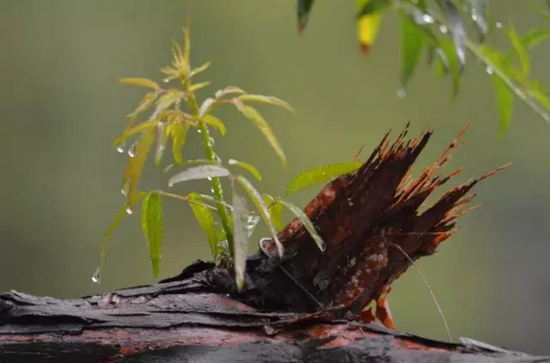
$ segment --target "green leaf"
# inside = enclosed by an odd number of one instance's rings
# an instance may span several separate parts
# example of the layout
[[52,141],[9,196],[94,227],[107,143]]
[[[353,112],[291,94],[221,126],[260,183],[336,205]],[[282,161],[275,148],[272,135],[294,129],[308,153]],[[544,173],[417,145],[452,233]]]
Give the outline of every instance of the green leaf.
[[248,230],[247,225],[249,212],[247,208],[245,199],[237,193],[234,183],[232,183],[232,200],[233,206],[232,210],[234,230],[234,249],[233,254],[237,288],[241,290],[244,285],[244,278],[246,266],[246,259],[248,252]]
[[382,8],[379,4],[384,4],[380,1],[374,0],[358,0],[357,5],[359,9],[365,9],[364,6],[367,5],[374,6],[373,8],[367,9],[367,11],[359,17],[357,25],[358,38],[362,55],[367,57],[376,39],[379,32],[382,16]]
[[466,57],[465,47],[466,35],[463,23],[461,19],[459,11],[451,0],[437,0],[437,2],[449,20],[450,24],[450,30],[453,38],[455,49],[455,54],[458,59],[459,63],[460,72],[465,63]]
[[487,16],[487,12],[488,0],[470,0],[471,6],[471,16],[475,23],[478,31],[480,42],[483,42],[485,38],[488,31]]
[[139,114],[144,112],[150,108],[154,103],[157,97],[158,97],[158,93],[156,92],[148,92],[142,99],[136,108],[128,117],[134,118],[138,116]]
[[317,232],[314,226],[310,220],[304,212],[300,208],[293,204],[283,199],[279,199],[278,202],[280,203],[290,210],[301,222],[314,240],[320,250],[323,251],[325,250],[325,245],[322,239]]
[[278,248],[279,256],[283,257],[284,249],[282,244],[278,238],[276,229],[271,218],[269,211],[261,195],[253,185],[247,179],[240,175],[236,175],[235,178],[247,192],[250,198],[253,202],[265,223],[268,227],[276,244]]
[[169,90],[167,93],[163,95],[158,99],[156,104],[157,106],[155,113],[157,114],[166,109],[176,102],[176,101],[180,100],[184,98],[184,96],[182,92],[176,89],[172,90]]
[[203,119],[206,115],[208,115],[215,105],[215,100],[212,98],[208,98],[203,101],[203,102],[199,108],[199,113],[198,117],[199,119]]
[[364,16],[365,16],[379,12],[383,10],[391,5],[391,1],[385,0],[357,0],[357,3],[359,10],[357,17],[359,19]]
[[213,259],[217,261],[218,246],[220,241],[218,239],[218,231],[217,233],[214,217],[211,210],[203,205],[202,204],[202,196],[197,193],[190,193],[188,197],[189,197],[190,203],[189,204],[199,224],[206,234],[207,236]]
[[206,164],[211,165],[216,165],[221,166],[218,162],[209,160],[207,159],[195,159],[193,160],[189,160],[180,164],[176,165],[174,164],[170,165],[164,169],[165,174],[166,173],[172,170],[173,168],[178,167],[184,167],[189,166]]
[[286,157],[279,143],[265,119],[263,118],[257,110],[250,106],[243,104],[241,100],[237,99],[233,99],[233,103],[240,112],[256,124],[256,125],[264,135],[280,159],[282,164],[286,167]]
[[508,129],[511,122],[512,117],[513,105],[513,96],[512,92],[504,82],[498,76],[494,75],[492,76],[494,87],[495,87],[496,97],[498,105],[500,118],[500,131],[501,135],[504,135]]
[[276,97],[250,94],[245,94],[237,97],[244,102],[255,102],[273,105],[282,107],[295,114],[295,110],[286,102]]
[[526,89],[530,96],[536,100],[545,108],[550,111],[550,93],[544,85],[537,81],[531,80],[525,80],[524,84],[525,84]]
[[454,48],[453,42],[447,40],[439,36],[438,40],[441,51],[439,53],[447,70],[450,74],[452,79],[452,97],[455,98],[460,88],[461,76],[461,66],[458,58]]
[[191,71],[190,76],[191,77],[204,71],[210,67],[211,63],[210,60],[202,65],[196,68]]
[[232,159],[229,159],[228,162],[229,165],[234,165],[242,168],[250,172],[254,177],[260,181],[261,181],[262,178],[260,173],[259,172],[253,165],[243,162]]
[[209,114],[207,114],[201,118],[201,121],[210,126],[217,128],[223,136],[226,132],[226,128],[222,121],[215,117]]
[[222,177],[231,175],[230,171],[220,166],[214,165],[200,165],[188,169],[177,174],[176,174],[170,178],[168,183],[170,187],[178,183],[186,181],[195,180],[218,177]]
[[144,165],[146,161],[147,157],[155,138],[155,129],[148,129],[142,133],[140,139],[137,141],[135,149],[134,156],[128,158],[127,166],[125,172],[122,189],[124,194],[127,196],[127,206],[130,213],[132,212],[134,203],[136,200],[136,195],[137,189]]
[[210,85],[211,83],[207,81],[208,82],[196,83],[198,84],[193,84],[189,89],[190,92],[194,92],[198,90],[206,87]]
[[121,207],[112,220],[107,229],[103,237],[102,246],[100,256],[100,265],[97,271],[97,275],[95,275],[95,282],[100,283],[100,277],[102,273],[105,259],[105,256],[109,241],[116,228],[120,223],[123,217],[127,214],[126,211],[127,208],[125,204],[123,207]]
[[519,58],[521,69],[521,75],[523,79],[528,76],[530,72],[530,61],[529,56],[526,49],[521,41],[512,24],[510,23],[509,29],[507,31],[507,35],[515,51]]
[[550,29],[546,28],[539,28],[535,29],[530,29],[526,34],[522,36],[520,40],[523,47],[529,51],[536,47],[543,41],[550,37]]
[[146,194],[142,203],[142,230],[143,232],[149,247],[150,259],[154,276],[157,277],[159,273],[162,249],[163,231],[163,208],[161,196],[158,191],[152,191]]
[[134,77],[132,78],[123,78],[118,81],[121,83],[131,85],[141,86],[151,88],[157,90],[161,87],[155,82],[151,80],[144,78],[140,78]]
[[240,88],[235,86],[229,86],[221,90],[216,91],[215,95],[216,99],[219,99],[227,95],[234,94],[245,94],[246,92]]
[[165,150],[169,135],[169,130],[164,122],[158,123],[157,139],[157,143],[155,151],[154,164],[155,166],[159,166],[161,160]]
[[302,32],[307,24],[312,7],[315,0],[298,0],[297,5],[298,27],[299,32]]
[[359,161],[352,161],[354,162],[339,163],[322,166],[303,172],[295,176],[290,182],[287,187],[286,195],[289,195],[300,190],[332,180],[342,175],[350,173],[360,168],[363,162]]
[[402,28],[402,54],[401,58],[402,62],[401,81],[402,87],[406,86],[419,62],[424,41],[425,33],[405,12],[400,12]]
[[277,231],[280,232],[283,228],[282,220],[281,215],[284,208],[282,204],[278,203],[278,201],[271,196],[267,194],[263,194],[262,197],[264,201],[267,206],[273,223]]
[[152,121],[144,122],[124,131],[122,135],[117,138],[113,143],[113,147],[116,147],[125,143],[127,138],[134,135],[145,131],[149,129],[153,129],[158,125],[159,121],[158,120],[154,120]]
[[186,140],[187,133],[189,128],[188,124],[175,123],[171,125],[171,135],[173,139],[172,150],[173,158],[177,164],[182,164],[183,162],[181,150]]

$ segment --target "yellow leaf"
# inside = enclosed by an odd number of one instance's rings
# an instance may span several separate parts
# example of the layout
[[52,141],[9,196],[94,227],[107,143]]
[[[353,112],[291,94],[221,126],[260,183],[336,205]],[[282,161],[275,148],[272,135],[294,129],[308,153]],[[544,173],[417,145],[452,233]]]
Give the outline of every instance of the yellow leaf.
[[120,83],[132,85],[141,86],[151,88],[157,90],[161,87],[155,82],[151,80],[144,78],[140,78],[134,77],[132,78],[124,78],[119,80]]
[[371,48],[378,34],[380,26],[381,17],[381,13],[377,12],[371,14],[360,17],[358,24],[358,37],[361,49],[361,51],[364,56],[368,56]]

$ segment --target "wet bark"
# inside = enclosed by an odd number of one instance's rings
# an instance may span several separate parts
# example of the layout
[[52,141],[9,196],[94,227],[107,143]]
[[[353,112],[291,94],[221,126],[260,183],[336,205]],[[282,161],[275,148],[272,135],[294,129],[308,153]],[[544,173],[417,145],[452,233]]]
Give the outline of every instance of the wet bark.
[[[391,283],[409,268],[414,260],[434,253],[439,244],[453,233],[456,220],[473,197],[466,195],[475,184],[501,169],[489,173],[450,190],[429,208],[422,207],[428,196],[458,172],[443,177],[437,174],[458,146],[456,139],[436,162],[416,179],[409,178],[410,169],[431,136],[431,130],[426,130],[420,137],[406,141],[406,130],[391,145],[387,135],[360,169],[331,181],[304,210],[325,242],[323,253],[299,221],[293,221],[278,235],[286,252],[280,257],[273,239],[262,240],[260,252],[248,257],[244,289],[237,291],[232,269],[200,261],[188,267],[179,275],[153,286],[131,288],[75,300],[62,300],[35,297],[15,292],[0,295],[0,362],[284,362],[444,362],[457,361],[482,362],[545,361],[543,357],[534,357],[467,340],[457,344],[435,341],[387,329],[393,326],[387,303]],[[372,323],[377,317],[386,327]]]

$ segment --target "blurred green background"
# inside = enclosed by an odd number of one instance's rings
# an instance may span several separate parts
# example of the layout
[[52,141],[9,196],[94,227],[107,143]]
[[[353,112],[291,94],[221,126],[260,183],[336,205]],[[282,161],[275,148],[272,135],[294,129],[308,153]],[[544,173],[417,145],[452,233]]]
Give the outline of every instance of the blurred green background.
[[[159,67],[168,64],[171,39],[181,39],[181,29],[188,15],[191,20],[194,64],[212,60],[214,65],[200,79],[213,81],[213,86],[200,92],[201,97],[227,85],[237,85],[250,92],[277,95],[297,107],[297,116],[269,107],[261,107],[290,159],[287,173],[255,127],[231,109],[215,113],[228,124],[228,134],[215,142],[219,154],[255,164],[265,176],[260,189],[281,196],[287,181],[297,172],[326,163],[350,160],[362,145],[367,155],[390,127],[397,133],[410,119],[414,133],[431,124],[437,131],[416,169],[432,162],[469,119],[473,123],[465,138],[467,144],[447,168],[468,167],[455,183],[512,161],[513,167],[475,188],[484,207],[461,218],[459,234],[444,243],[436,256],[419,262],[443,309],[455,337],[466,336],[513,349],[550,354],[550,280],[548,269],[550,218],[549,126],[518,101],[510,131],[505,138],[498,138],[498,116],[491,83],[475,60],[470,57],[459,98],[450,102],[450,79],[436,79],[425,65],[418,70],[405,98],[398,99],[400,54],[399,27],[394,16],[385,17],[379,38],[368,60],[360,59],[356,37],[353,1],[320,1],[314,8],[308,28],[302,36],[296,35],[295,0],[272,2],[252,0],[217,1],[73,0],[0,1],[0,156],[1,160],[0,257],[0,291],[15,289],[29,293],[59,297],[75,297],[138,284],[154,283],[137,215],[125,219],[111,241],[101,286],[93,284],[90,278],[98,263],[102,235],[114,214],[124,201],[119,189],[126,157],[113,151],[111,143],[124,127],[124,116],[134,108],[144,90],[117,84],[117,79],[130,75],[160,79]],[[444,340],[445,331],[427,290],[413,269],[395,283],[390,300],[398,329]],[[194,259],[209,257],[206,240],[186,205],[168,201],[162,277],[174,275]],[[495,19],[505,21],[511,16],[520,31],[541,22],[536,14],[518,1],[504,0],[492,3]],[[547,70],[550,46],[545,44],[533,56],[535,77],[550,85],[550,74]],[[166,188],[167,177],[148,165],[142,188]],[[183,153],[188,159],[202,155],[198,135],[191,135]],[[291,200],[303,206],[318,190],[299,193]],[[183,193],[205,186],[199,182],[174,188]],[[259,228],[256,238],[267,232]]]

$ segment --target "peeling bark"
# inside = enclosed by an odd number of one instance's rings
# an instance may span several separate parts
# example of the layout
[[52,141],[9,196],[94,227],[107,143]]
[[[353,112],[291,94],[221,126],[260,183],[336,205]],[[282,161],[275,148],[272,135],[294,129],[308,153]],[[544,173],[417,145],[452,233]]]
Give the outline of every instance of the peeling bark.
[[[458,147],[458,138],[447,148],[439,159],[416,179],[409,177],[411,167],[431,137],[432,130],[428,129],[415,139],[406,140],[406,130],[391,144],[387,135],[360,169],[331,181],[304,210],[327,245],[323,254],[298,220],[292,221],[278,236],[286,249],[284,256],[279,258],[272,240],[262,240],[260,251],[248,258],[244,289],[237,291],[232,270],[201,261],[192,264],[179,275],[156,285],[126,289],[80,299],[62,300],[35,297],[15,292],[0,295],[0,362],[321,362],[467,362],[550,362],[550,358],[535,357],[494,347],[470,340],[464,340],[459,344],[440,342],[394,331],[387,303],[391,283],[411,266],[411,261],[433,254],[439,245],[453,233],[456,221],[473,197],[466,195],[476,183],[501,170],[501,168],[452,189],[430,207],[422,207],[429,195],[460,171],[442,177],[439,172]],[[387,327],[368,323],[377,318]],[[374,303],[377,307],[375,313],[366,309]]]

